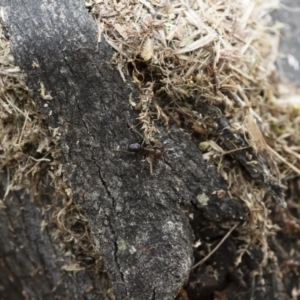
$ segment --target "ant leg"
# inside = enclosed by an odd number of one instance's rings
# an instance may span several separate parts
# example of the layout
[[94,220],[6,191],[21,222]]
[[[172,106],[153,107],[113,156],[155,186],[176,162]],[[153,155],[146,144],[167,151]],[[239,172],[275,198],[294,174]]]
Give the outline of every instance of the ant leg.
[[126,150],[121,149],[117,148],[119,149],[112,149],[112,151],[118,152],[122,152],[132,154],[136,154],[134,152]]

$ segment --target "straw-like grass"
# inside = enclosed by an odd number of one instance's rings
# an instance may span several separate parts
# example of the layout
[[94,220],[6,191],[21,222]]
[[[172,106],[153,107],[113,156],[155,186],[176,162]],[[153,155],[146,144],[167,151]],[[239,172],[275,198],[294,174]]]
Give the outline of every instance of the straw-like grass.
[[[99,27],[99,42],[103,37],[116,51],[110,62],[118,68],[123,79],[135,82],[140,87],[140,102],[136,103],[131,99],[127,99],[139,112],[139,117],[146,141],[155,141],[156,125],[155,120],[160,119],[167,125],[171,120],[191,133],[205,134],[209,139],[200,143],[199,147],[208,161],[217,165],[220,173],[228,181],[229,194],[243,202],[249,211],[248,221],[239,230],[240,245],[238,263],[249,246],[258,244],[265,248],[265,264],[268,257],[267,235],[274,232],[268,209],[269,201],[264,202],[265,188],[245,178],[245,171],[239,166],[227,168],[229,159],[225,151],[218,144],[218,136],[212,136],[205,116],[196,111],[186,100],[191,97],[198,98],[217,106],[222,105],[231,123],[231,129],[244,135],[255,150],[265,154],[273,163],[274,168],[278,169],[278,175],[288,185],[300,172],[299,103],[287,95],[284,101],[277,101],[281,91],[276,80],[274,63],[277,53],[279,33],[277,25],[271,25],[269,15],[271,9],[265,1],[244,1],[184,0],[180,1],[130,0],[121,1],[91,0],[85,3]],[[15,64],[9,48],[9,41],[1,27],[0,60],[0,168],[9,167],[9,185],[5,197],[1,200],[0,209],[5,206],[5,198],[9,191],[32,186],[43,169],[47,168],[49,177],[60,205],[53,208],[53,221],[57,226],[54,234],[70,252],[74,248],[96,255],[84,214],[72,201],[72,194],[56,147],[56,132],[46,127],[21,77],[20,70]],[[81,231],[76,233],[74,229],[79,223]],[[32,190],[32,200],[36,197]]]

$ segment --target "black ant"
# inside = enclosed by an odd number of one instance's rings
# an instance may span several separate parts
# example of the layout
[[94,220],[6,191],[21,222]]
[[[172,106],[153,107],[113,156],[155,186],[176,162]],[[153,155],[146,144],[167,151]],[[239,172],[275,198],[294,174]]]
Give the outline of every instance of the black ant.
[[131,152],[138,153],[138,152],[143,154],[146,156],[151,156],[154,158],[158,159],[162,159],[163,157],[163,156],[162,152],[158,149],[153,148],[148,146],[144,147],[141,144],[137,143],[130,143],[128,147],[128,151]]
[[[153,174],[153,159],[163,159],[163,155],[162,151],[149,145],[144,147],[142,142],[142,144],[135,142],[137,143],[132,143],[128,145],[127,150],[115,150],[118,151],[134,153],[142,153],[149,164],[150,166],[150,173]],[[128,121],[128,125],[131,130],[135,133],[141,137],[143,136],[135,129],[133,125],[131,125]]]
[[86,264],[87,265],[91,265],[95,263],[95,258],[91,257],[92,256],[87,256],[80,254],[76,256],[76,260],[77,260]]
[[146,161],[149,163],[150,167],[150,174],[153,174],[153,158],[156,159],[163,159],[163,154],[160,150],[149,146],[143,147],[141,144],[137,143],[132,143],[128,145],[127,151],[133,153],[142,153],[145,157]]
[[[162,152],[158,149],[154,148],[150,146],[143,147],[143,142],[142,144],[138,143],[132,143],[128,145],[128,149],[127,149],[129,152],[138,153],[138,152],[144,154],[144,156],[148,157],[150,156],[157,159],[162,159],[163,157]],[[131,130],[142,138],[143,138],[141,134],[135,129],[133,125],[128,122],[128,125]]]

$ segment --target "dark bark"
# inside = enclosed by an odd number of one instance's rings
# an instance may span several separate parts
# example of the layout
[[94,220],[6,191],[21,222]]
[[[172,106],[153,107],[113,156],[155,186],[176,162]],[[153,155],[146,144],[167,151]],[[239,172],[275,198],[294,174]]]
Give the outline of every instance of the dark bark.
[[[39,108],[44,115],[49,125],[54,128],[58,127],[61,136],[60,143],[63,159],[77,203],[86,211],[96,245],[104,257],[107,270],[112,281],[117,299],[172,299],[187,279],[193,261],[192,256],[193,233],[188,216],[196,212],[200,216],[212,221],[239,220],[245,219],[245,212],[240,202],[230,199],[226,194],[221,200],[217,196],[217,191],[228,189],[214,166],[207,165],[194,143],[179,129],[173,126],[168,130],[159,125],[160,133],[155,137],[163,143],[164,160],[154,160],[154,174],[150,175],[149,169],[138,152],[136,155],[114,151],[115,148],[126,149],[130,142],[136,141],[136,137],[128,127],[128,122],[135,123],[136,113],[130,106],[128,100],[131,92],[136,99],[138,94],[137,89],[131,84],[129,78],[124,84],[117,70],[109,64],[113,52],[104,39],[97,45],[97,28],[85,9],[83,1],[78,3],[74,1],[7,1],[3,2],[5,17],[4,24],[11,36],[11,45],[15,59],[24,72],[27,84],[33,93]],[[40,291],[28,290],[30,296],[36,298],[48,289],[39,284]],[[51,100],[41,96],[41,82],[51,96]],[[10,272],[12,265],[5,257],[6,273]],[[14,272],[17,279],[21,277],[24,270],[19,269]],[[36,252],[50,251],[54,247],[49,246]],[[24,290],[28,283],[21,281],[20,285]],[[60,270],[58,266],[55,271],[49,270],[51,276]],[[8,243],[12,238],[7,234],[5,239]],[[68,299],[73,288],[68,287]],[[28,222],[24,220],[24,226],[31,226]],[[13,253],[14,258],[23,261],[24,257],[17,258]],[[82,282],[74,282],[75,288]],[[32,226],[39,226],[37,221]],[[194,228],[198,227],[195,221]]]
[[300,69],[298,64],[300,60],[300,56],[299,52],[300,42],[299,38],[300,33],[299,18],[300,13],[299,10],[299,2],[296,0],[283,0],[279,2],[281,3],[280,7],[272,13],[274,22],[279,22],[285,25],[281,29],[280,35],[280,39],[279,52],[282,55],[278,55],[276,62],[278,71],[282,82],[286,81],[291,83],[298,88],[300,87]]
[[[194,105],[195,109],[216,122],[217,126],[215,130],[215,133],[220,136],[221,147],[229,151],[234,150],[232,154],[241,164],[252,178],[267,188],[267,190],[273,198],[276,201],[284,207],[286,206],[284,192],[282,187],[272,172],[274,171],[261,153],[254,150],[245,139],[242,134],[231,131],[229,119],[222,114],[220,109],[203,101],[195,101]],[[256,164],[251,164],[251,161],[256,161]],[[242,150],[235,151],[240,148]]]
[[[57,246],[51,235],[51,228],[47,227],[42,231],[41,224],[49,221],[51,212],[43,209],[54,201],[48,196],[54,191],[38,190],[43,205],[38,205],[30,200],[29,190],[22,190],[10,192],[5,201],[5,209],[0,209],[0,246],[0,297],[2,300],[35,299],[108,299],[105,295],[107,289],[110,287],[107,278],[103,274],[100,276],[89,271],[79,272],[75,275],[69,272],[62,272],[61,269],[67,260],[63,253]],[[2,199],[7,188],[8,180],[8,176],[6,172],[0,172],[0,178],[1,182],[0,189],[0,197]],[[85,290],[92,285],[93,289],[90,293]]]

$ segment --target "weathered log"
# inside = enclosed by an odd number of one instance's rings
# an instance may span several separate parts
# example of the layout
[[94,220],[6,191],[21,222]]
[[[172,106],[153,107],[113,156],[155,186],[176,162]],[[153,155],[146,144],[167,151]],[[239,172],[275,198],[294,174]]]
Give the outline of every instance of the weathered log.
[[[217,172],[216,168],[207,164],[194,143],[178,128],[172,125],[168,130],[157,124],[160,131],[156,138],[163,142],[164,160],[154,160],[154,171],[152,176],[147,165],[142,159],[142,155],[113,151],[117,149],[127,149],[127,145],[137,139],[128,126],[128,122],[134,124],[138,113],[132,109],[128,101],[130,94],[136,99],[139,93],[128,78],[124,83],[117,69],[108,64],[114,52],[103,39],[97,44],[97,27],[84,7],[84,3],[67,0],[61,1],[30,1],[25,4],[22,0],[8,1],[1,1],[4,8],[4,23],[11,37],[11,47],[17,63],[24,72],[27,85],[32,91],[39,108],[51,128],[58,128],[63,159],[73,191],[74,199],[86,212],[96,245],[104,257],[107,270],[112,281],[117,299],[172,299],[187,279],[193,261],[192,256],[193,233],[188,218],[196,209],[205,218],[212,221],[235,220],[239,221],[245,219],[245,212],[240,202],[230,199],[227,194],[220,200],[217,195],[218,190],[226,190],[226,184]],[[23,275],[20,269],[16,277]]]
[[[39,190],[39,196],[42,201],[43,205],[38,205],[30,200],[30,195],[29,191],[24,189],[10,192],[6,197],[5,208],[1,207],[0,214],[0,284],[1,282],[0,297],[2,300],[21,299],[54,299],[58,297],[62,299],[108,299],[105,294],[110,287],[106,274],[95,274],[91,272],[79,272],[74,276],[69,272],[62,271],[62,267],[66,264],[66,258],[63,252],[56,244],[51,234],[51,228],[46,227],[42,230],[41,224],[47,224],[51,219],[51,211],[45,211],[45,207],[52,204],[53,200],[50,196],[54,190],[50,188],[47,190]],[[9,183],[7,173],[3,171],[0,174],[0,196],[2,200]],[[91,286],[91,291],[87,292]]]
[[[280,184],[278,179],[271,173],[276,171],[268,164],[266,160],[260,151],[255,151],[248,141],[246,141],[242,134],[231,131],[229,120],[222,114],[220,109],[206,102],[193,100],[195,109],[216,122],[217,126],[215,133],[220,136],[220,140],[223,148],[227,150],[233,150],[232,154],[241,164],[247,171],[251,177],[264,186],[273,198],[276,201],[284,207],[286,206],[284,192],[282,187]],[[254,165],[251,161],[257,162]]]

